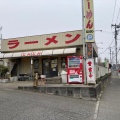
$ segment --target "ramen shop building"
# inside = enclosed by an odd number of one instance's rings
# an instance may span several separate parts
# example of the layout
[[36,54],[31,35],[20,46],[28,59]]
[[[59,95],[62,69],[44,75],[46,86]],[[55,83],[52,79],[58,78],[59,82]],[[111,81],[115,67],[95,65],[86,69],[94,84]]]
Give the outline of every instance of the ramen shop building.
[[[67,59],[66,61],[67,56],[76,56],[83,55],[82,38],[82,31],[80,30],[77,30],[73,31],[61,32],[59,33],[49,34],[30,36],[22,37],[5,39],[1,41],[1,51],[0,58],[3,59],[4,59],[5,64],[9,67],[10,73],[10,74],[12,77],[17,76],[18,78],[19,74],[33,74],[35,70],[36,71],[43,75],[46,75],[46,77],[51,77],[58,76],[61,71],[64,70],[66,71]],[[97,53],[96,46],[95,43],[92,47],[93,51],[93,57],[97,57]]]

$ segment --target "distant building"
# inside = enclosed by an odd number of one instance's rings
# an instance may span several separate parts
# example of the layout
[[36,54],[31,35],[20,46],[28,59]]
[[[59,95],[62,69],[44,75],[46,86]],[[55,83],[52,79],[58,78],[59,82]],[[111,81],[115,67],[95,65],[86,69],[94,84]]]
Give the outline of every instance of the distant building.
[[[0,59],[0,65],[1,65],[5,64],[3,63],[3,59]],[[0,55],[1,53],[1,39],[0,41]]]

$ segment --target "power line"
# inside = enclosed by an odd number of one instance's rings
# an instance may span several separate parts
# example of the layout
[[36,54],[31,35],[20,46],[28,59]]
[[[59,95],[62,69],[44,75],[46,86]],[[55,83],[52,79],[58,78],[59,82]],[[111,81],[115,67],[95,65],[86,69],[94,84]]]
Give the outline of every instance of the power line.
[[108,50],[109,49],[114,40],[110,43],[110,44],[108,48],[107,47],[105,51],[99,54],[100,55],[107,51],[107,48]]
[[[115,61],[116,54],[114,57],[113,54],[115,53],[112,53],[112,61]],[[119,51],[118,49],[117,54],[119,53],[120,49],[119,47]]]
[[110,48],[110,64],[111,62],[111,46]]
[[[120,50],[120,48],[117,53],[118,54]],[[112,58],[112,59],[116,57],[116,55]]]
[[102,33],[112,34],[111,33],[113,32],[105,31],[103,29]]
[[[106,48],[106,51],[105,49],[102,53],[98,54],[100,55],[106,52],[110,47],[114,40],[113,38],[113,34],[112,34],[112,38],[113,40],[110,44],[108,48]],[[111,26],[111,32],[108,33],[112,33],[113,33],[112,28]],[[106,32],[108,31],[103,31]]]
[[117,0],[115,0],[114,12],[113,13],[112,24],[113,22],[115,12],[116,4]]
[[120,9],[119,7],[118,17],[117,15],[116,23],[116,25],[120,14]]

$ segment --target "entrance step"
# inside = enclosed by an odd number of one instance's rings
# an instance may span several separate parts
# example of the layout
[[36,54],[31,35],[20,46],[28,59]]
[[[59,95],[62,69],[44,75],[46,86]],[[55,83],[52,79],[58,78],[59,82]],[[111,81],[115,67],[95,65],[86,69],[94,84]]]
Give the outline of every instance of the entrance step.
[[61,77],[53,77],[51,78],[46,78],[46,84],[60,84],[62,80],[61,81]]

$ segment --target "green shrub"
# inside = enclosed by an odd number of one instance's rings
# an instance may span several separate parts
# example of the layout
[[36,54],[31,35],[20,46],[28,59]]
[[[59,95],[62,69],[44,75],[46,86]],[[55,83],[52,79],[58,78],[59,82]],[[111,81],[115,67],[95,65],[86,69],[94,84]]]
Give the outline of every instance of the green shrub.
[[9,68],[3,65],[0,65],[0,77],[5,78],[6,73],[9,71]]

